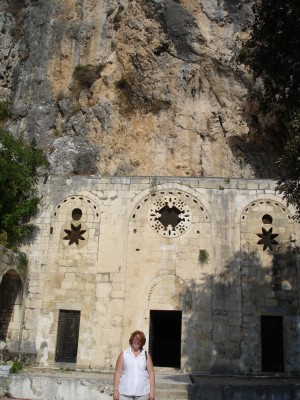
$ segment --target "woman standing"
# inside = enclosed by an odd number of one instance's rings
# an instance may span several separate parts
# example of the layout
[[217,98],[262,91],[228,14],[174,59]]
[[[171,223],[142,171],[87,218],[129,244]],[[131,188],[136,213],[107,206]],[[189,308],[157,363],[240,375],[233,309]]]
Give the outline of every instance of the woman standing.
[[155,380],[153,364],[150,354],[143,350],[143,347],[146,341],[144,333],[137,330],[131,334],[129,341],[130,347],[122,352],[119,356],[117,360],[114,377],[113,400],[155,400]]

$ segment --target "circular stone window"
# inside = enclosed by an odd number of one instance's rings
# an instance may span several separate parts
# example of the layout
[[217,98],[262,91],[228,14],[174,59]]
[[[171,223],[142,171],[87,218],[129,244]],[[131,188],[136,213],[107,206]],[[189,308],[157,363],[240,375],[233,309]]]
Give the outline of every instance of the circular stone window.
[[272,216],[268,214],[265,214],[262,218],[263,225],[264,224],[272,224],[273,220]]
[[175,196],[164,196],[166,197],[157,198],[155,202],[153,202],[149,211],[149,223],[151,227],[155,232],[161,236],[166,237],[177,237],[184,233],[189,228],[191,221],[192,214],[190,209],[188,205],[183,201],[179,198]]

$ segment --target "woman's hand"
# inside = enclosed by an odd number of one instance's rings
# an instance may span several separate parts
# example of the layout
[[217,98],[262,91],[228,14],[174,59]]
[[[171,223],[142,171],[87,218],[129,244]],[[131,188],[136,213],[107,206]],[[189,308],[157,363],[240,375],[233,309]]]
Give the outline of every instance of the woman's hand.
[[119,394],[118,390],[114,390],[113,393],[113,400],[119,400]]

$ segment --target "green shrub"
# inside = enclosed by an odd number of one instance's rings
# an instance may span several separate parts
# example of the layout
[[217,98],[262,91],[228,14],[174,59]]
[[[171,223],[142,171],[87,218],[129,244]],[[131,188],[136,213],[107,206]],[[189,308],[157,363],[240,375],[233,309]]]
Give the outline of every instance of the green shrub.
[[3,121],[11,117],[12,113],[11,112],[11,103],[8,101],[0,101],[0,121]]
[[28,259],[26,253],[19,251],[17,251],[19,258],[19,267],[22,268],[26,269],[28,265]]
[[199,261],[201,265],[207,264],[209,261],[209,253],[204,249],[200,249],[199,253],[198,260]]
[[19,362],[14,361],[12,366],[10,370],[11,373],[15,373],[16,374],[23,370],[23,365]]
[[31,145],[27,145],[20,139],[15,139],[7,132],[0,129],[0,185],[1,189],[0,196],[0,242],[7,247],[12,248],[19,245],[33,230],[33,226],[30,222],[31,217],[36,213],[41,199],[38,195],[36,185],[38,178],[37,169],[42,166],[46,166],[46,160],[41,150],[37,148],[34,140]]

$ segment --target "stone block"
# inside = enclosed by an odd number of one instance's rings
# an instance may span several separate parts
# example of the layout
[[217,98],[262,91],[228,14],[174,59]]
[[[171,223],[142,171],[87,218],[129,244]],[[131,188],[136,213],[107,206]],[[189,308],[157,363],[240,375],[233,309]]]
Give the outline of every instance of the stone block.
[[110,297],[112,290],[112,285],[109,283],[97,283],[96,290],[96,296],[98,299]]

